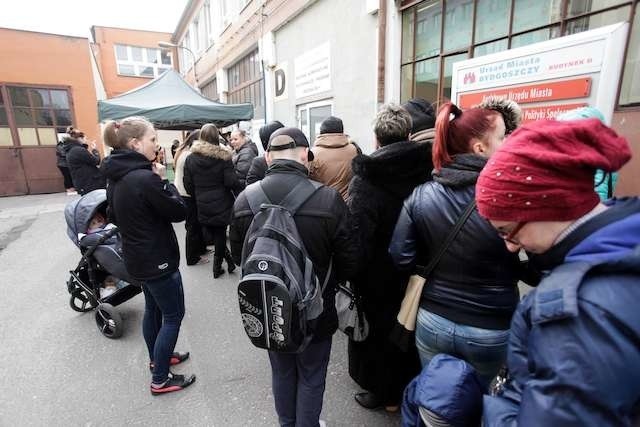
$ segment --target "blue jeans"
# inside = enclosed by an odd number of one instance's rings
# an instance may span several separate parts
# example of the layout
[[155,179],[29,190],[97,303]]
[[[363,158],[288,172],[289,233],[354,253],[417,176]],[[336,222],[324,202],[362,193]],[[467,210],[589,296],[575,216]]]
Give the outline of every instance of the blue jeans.
[[183,287],[180,272],[175,272],[157,279],[143,282],[142,287],[145,299],[145,311],[143,321],[143,335],[148,349],[150,360],[154,363],[153,376],[153,382],[157,384],[163,383],[168,378],[170,359],[176,344],[182,319],[185,313]]
[[318,427],[320,414],[322,409],[323,397],[332,341],[330,339],[315,343],[311,342],[304,351],[298,354],[268,352],[272,370],[272,386],[277,414],[279,418],[279,422],[282,427]]
[[419,308],[416,327],[416,344],[423,367],[427,365],[436,354],[443,353],[450,354],[466,361],[475,368],[482,382],[487,386],[496,375],[506,359],[509,330],[493,330],[478,328],[456,323],[421,308]]

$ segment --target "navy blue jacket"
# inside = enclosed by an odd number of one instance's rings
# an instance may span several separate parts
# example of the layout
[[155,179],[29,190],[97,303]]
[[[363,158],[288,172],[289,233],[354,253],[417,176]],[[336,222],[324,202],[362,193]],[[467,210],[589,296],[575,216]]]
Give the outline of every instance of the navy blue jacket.
[[500,397],[484,397],[484,426],[637,426],[640,405],[640,285],[640,199],[613,200],[609,209],[583,224],[544,255],[543,260],[551,269],[538,287],[522,300],[513,318],[507,359],[510,379]]

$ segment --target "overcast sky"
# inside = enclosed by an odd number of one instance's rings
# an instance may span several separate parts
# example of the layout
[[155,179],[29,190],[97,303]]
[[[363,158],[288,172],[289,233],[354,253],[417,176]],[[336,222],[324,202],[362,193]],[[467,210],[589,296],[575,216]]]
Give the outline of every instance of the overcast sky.
[[21,29],[59,34],[90,37],[90,26],[95,25],[168,32],[173,32],[188,0],[0,0],[0,27]]

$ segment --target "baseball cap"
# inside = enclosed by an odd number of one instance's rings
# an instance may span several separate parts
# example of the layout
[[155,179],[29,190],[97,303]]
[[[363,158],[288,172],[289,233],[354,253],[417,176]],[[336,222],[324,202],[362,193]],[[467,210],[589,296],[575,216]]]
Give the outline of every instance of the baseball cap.
[[[309,143],[306,136],[300,129],[293,127],[284,127],[275,131],[271,136],[266,151],[278,151],[300,147],[309,147]],[[308,161],[313,161],[314,157],[313,153],[310,149],[308,152]]]

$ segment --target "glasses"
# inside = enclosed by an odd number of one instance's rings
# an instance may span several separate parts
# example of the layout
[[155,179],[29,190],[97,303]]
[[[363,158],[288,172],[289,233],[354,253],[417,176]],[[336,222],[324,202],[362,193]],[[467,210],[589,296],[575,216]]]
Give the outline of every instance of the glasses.
[[518,222],[514,228],[509,231],[504,231],[498,230],[498,234],[500,238],[509,243],[516,245],[520,245],[519,241],[515,240],[515,237],[520,230],[528,223],[526,222]]

